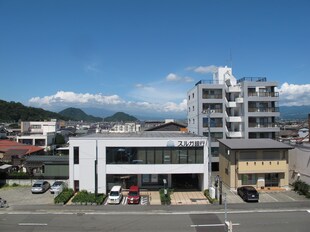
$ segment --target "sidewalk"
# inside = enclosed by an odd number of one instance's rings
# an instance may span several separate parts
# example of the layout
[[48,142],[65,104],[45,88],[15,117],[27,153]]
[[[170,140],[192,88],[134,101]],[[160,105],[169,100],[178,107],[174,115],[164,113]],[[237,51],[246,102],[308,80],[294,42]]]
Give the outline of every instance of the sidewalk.
[[201,191],[192,191],[188,192],[173,192],[173,194],[171,196],[171,205],[203,205],[210,204],[206,197],[204,195]]
[[141,191],[141,195],[148,195],[149,197],[150,205],[161,205],[160,196],[159,191]]

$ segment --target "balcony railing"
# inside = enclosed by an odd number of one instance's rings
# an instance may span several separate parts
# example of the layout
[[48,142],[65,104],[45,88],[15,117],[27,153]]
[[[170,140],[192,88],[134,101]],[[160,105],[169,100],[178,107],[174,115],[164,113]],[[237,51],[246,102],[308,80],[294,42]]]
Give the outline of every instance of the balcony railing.
[[270,128],[277,127],[277,124],[275,123],[249,123],[249,127],[254,128]]
[[248,92],[248,96],[251,97],[279,97],[279,93],[277,92]]
[[248,81],[249,82],[266,82],[267,80],[267,78],[265,77],[244,77],[242,78],[238,80],[237,79],[237,83]]
[[203,97],[202,95],[203,99],[222,99],[222,94],[211,94],[213,95],[209,94],[203,94]]
[[[221,109],[211,109],[213,108],[210,109],[212,113],[223,113],[223,110]],[[204,107],[203,106],[203,111],[207,111],[209,109]]]
[[279,112],[279,107],[252,107],[248,109],[248,112]]

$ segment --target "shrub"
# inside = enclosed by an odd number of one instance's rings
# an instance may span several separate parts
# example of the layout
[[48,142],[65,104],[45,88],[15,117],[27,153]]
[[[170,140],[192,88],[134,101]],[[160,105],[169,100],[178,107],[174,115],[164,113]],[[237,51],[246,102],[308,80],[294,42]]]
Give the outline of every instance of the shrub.
[[57,204],[66,204],[74,194],[74,193],[73,189],[70,189],[66,188],[54,199],[54,203]]
[[13,182],[12,187],[18,187],[20,185],[16,183],[14,183]]
[[298,192],[301,195],[305,195],[307,198],[308,193],[309,195],[310,186],[306,183],[302,181],[298,180],[293,183],[294,191]]
[[163,188],[159,190],[160,195],[161,203],[165,205],[170,205],[171,203],[171,199],[170,195],[174,192],[173,191],[172,189],[167,189],[167,194],[166,196]]
[[85,190],[81,190],[83,191],[78,192],[74,198],[72,200],[73,203],[96,203],[97,205],[102,204],[106,196],[103,194],[99,194],[98,193],[97,198],[94,193],[90,193]]

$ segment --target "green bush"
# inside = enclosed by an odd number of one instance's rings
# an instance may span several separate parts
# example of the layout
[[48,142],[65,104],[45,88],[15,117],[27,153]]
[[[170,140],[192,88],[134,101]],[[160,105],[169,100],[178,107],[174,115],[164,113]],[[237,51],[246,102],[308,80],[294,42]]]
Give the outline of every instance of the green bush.
[[160,196],[161,204],[166,205],[170,205],[171,203],[171,199],[170,195],[174,192],[173,191],[172,189],[167,189],[167,195],[165,195],[164,190],[163,188],[159,190]]
[[298,192],[301,195],[305,195],[307,197],[309,194],[310,186],[306,183],[302,181],[298,180],[293,183],[294,191]]
[[54,199],[54,203],[57,204],[66,204],[74,194],[74,193],[73,189],[70,189],[66,188]]
[[81,190],[83,191],[78,192],[72,200],[73,203],[96,203],[97,205],[102,204],[106,196],[103,194],[99,194],[98,193],[97,198],[94,193],[90,193],[85,190]]
[[211,204],[215,203],[217,200],[218,199],[211,198],[210,193],[209,195],[209,191],[207,188],[205,191],[204,189],[204,194],[208,200]]
[[16,183],[14,183],[13,182],[12,187],[18,187],[20,185]]

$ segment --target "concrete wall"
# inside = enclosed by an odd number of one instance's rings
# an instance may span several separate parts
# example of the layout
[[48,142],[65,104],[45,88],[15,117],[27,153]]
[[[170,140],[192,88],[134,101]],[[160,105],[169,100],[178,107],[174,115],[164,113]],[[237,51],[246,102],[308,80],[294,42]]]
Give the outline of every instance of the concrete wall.
[[289,151],[289,180],[290,184],[291,184],[298,179],[299,179],[305,182],[310,185],[310,144],[308,144],[304,143],[304,146],[297,147],[294,149]]

